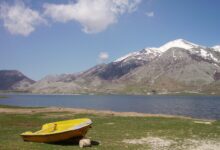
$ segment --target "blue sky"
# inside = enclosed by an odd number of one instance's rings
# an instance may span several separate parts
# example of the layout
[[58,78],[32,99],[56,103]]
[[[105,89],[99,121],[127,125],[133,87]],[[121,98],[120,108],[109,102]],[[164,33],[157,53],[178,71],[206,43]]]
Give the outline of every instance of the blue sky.
[[12,0],[0,0],[0,69],[14,69],[19,70],[31,78],[37,80],[49,74],[73,73],[83,71],[102,62],[110,62],[130,52],[139,50],[149,46],[157,47],[167,42],[178,38],[182,38],[192,42],[206,46],[220,45],[220,0],[129,0],[117,0],[114,2],[111,0],[58,0],[54,1],[50,0],[26,0],[24,1],[20,0],[16,1]]

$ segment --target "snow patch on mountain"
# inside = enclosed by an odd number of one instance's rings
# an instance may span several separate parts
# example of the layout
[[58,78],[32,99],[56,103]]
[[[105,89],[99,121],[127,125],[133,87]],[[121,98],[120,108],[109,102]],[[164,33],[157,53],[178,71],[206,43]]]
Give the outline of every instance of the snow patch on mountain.
[[133,56],[133,57],[138,55],[140,53],[138,52],[133,52],[131,53],[130,53],[122,57],[121,57],[114,61],[115,62],[119,62],[129,57]]
[[211,47],[215,50],[214,51],[220,52],[220,45],[218,45]]
[[217,58],[213,56],[213,54],[203,49],[200,50],[200,55],[204,58],[210,60],[210,59],[218,63],[220,62]]
[[182,39],[178,39],[173,41],[172,41],[165,44],[159,48],[157,49],[161,52],[164,52],[171,48],[173,48],[178,47],[176,48],[190,49],[199,47],[200,46],[195,44]]
[[122,57],[121,57],[114,61],[115,62],[119,62],[123,61],[126,62],[130,60],[140,60],[147,61],[152,59],[160,55],[162,53],[160,52],[159,52],[157,48],[147,48],[143,49],[143,50],[130,53]]

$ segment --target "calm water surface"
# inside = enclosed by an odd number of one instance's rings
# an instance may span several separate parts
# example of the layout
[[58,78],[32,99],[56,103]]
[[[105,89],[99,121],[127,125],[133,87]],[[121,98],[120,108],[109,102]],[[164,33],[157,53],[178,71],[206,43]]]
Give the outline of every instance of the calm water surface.
[[220,120],[220,96],[122,96],[118,95],[116,96],[110,95],[106,96],[84,95],[18,95],[12,94],[7,98],[0,99],[0,104],[18,106],[28,106],[37,107],[42,106],[46,107],[51,106],[64,107],[83,108],[87,108],[99,110],[108,110],[124,112],[136,112],[158,114],[166,114],[175,115],[188,116],[197,118],[216,119]]

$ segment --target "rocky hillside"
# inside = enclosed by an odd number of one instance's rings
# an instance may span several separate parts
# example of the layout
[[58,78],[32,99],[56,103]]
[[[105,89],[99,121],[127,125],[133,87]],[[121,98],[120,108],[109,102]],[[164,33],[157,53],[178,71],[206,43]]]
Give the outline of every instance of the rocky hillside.
[[27,90],[38,93],[115,93],[138,94],[167,93],[197,93],[220,94],[220,46],[208,47],[198,45],[182,39],[178,39],[173,41],[169,42],[158,48],[148,48],[135,52],[130,53],[108,64],[98,65],[86,71],[79,74],[69,74],[53,76],[48,76],[34,84]]
[[24,75],[20,72],[15,70],[0,70],[0,90],[23,90],[27,88],[32,84],[36,82],[32,80]]

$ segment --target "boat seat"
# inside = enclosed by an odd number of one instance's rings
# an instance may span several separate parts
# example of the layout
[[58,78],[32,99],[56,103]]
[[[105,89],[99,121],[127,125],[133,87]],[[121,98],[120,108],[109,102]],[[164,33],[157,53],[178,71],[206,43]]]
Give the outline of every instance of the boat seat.
[[57,129],[57,125],[58,124],[51,123],[43,125],[41,130],[37,132],[40,133],[48,133],[55,132]]

